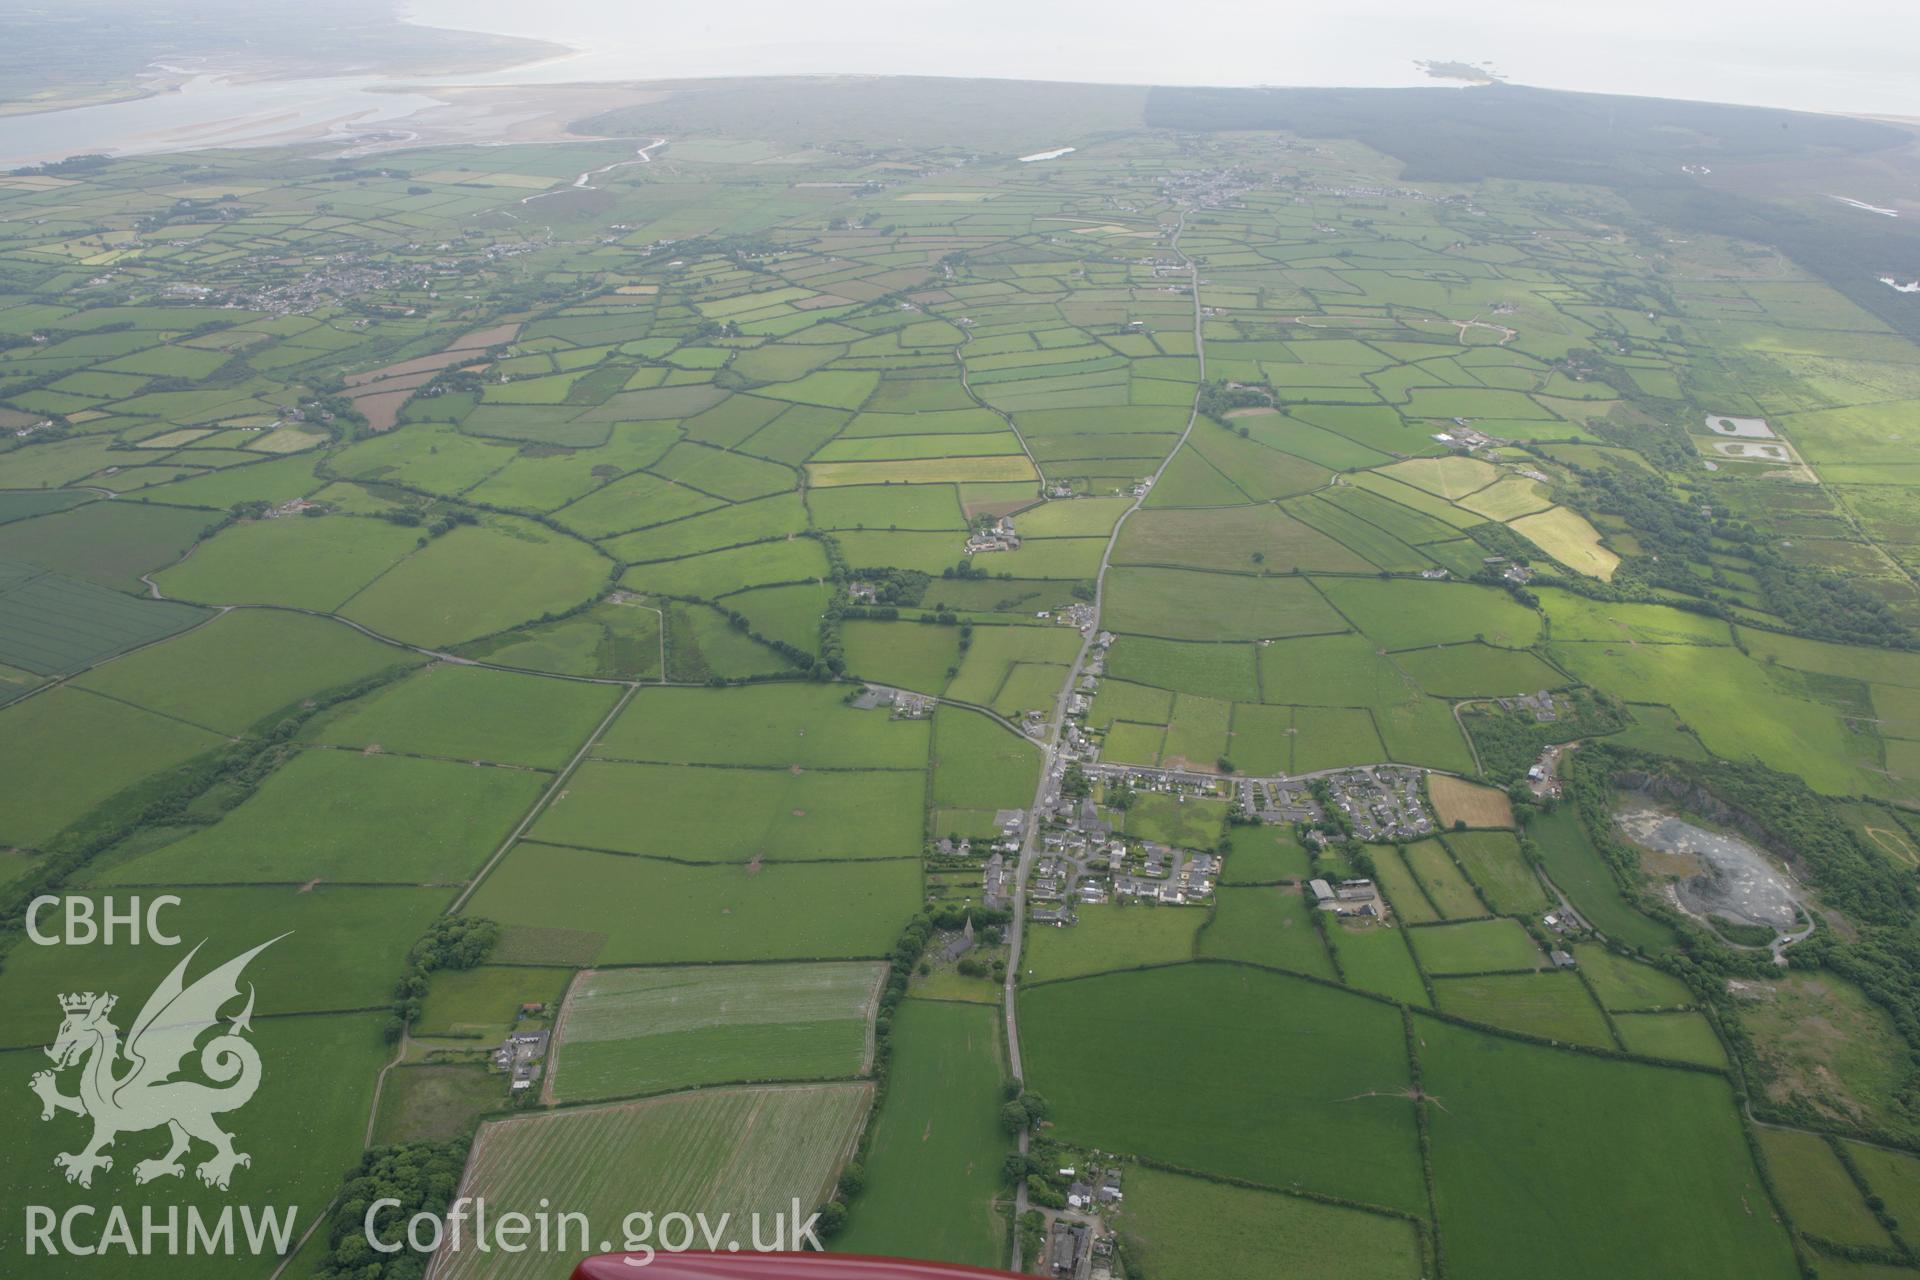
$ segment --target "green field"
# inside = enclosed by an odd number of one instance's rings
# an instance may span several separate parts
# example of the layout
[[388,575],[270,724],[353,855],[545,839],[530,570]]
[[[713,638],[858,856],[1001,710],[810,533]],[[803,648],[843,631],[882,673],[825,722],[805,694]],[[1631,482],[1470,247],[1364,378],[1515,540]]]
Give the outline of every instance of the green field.
[[1433,980],[1440,1010],[1462,1018],[1555,1041],[1611,1049],[1618,1048],[1606,1019],[1577,978],[1558,972],[1532,974],[1498,974]]
[[571,776],[566,788],[533,824],[532,835],[552,843],[701,862],[747,862],[762,859],[852,859],[906,857],[918,852],[922,829],[921,806],[925,784],[922,770],[856,771],[806,771],[633,764],[590,759]]
[[1209,1280],[1218,1276],[1260,1274],[1273,1265],[1276,1244],[1285,1250],[1285,1274],[1307,1280],[1412,1280],[1422,1274],[1419,1235],[1411,1222],[1298,1197],[1203,1181],[1143,1166],[1127,1174],[1125,1208],[1116,1221],[1128,1245],[1128,1257],[1150,1275],[1175,1280]]
[[1860,1143],[1842,1143],[1845,1151],[1874,1194],[1882,1198],[1890,1212],[1903,1224],[1915,1220],[1920,1211],[1920,1161],[1908,1155]]
[[1012,734],[985,716],[945,707],[933,716],[933,803],[940,809],[998,810],[1027,808],[1031,804],[1039,766],[1039,755],[1030,742]]
[[1313,909],[1299,890],[1280,886],[1250,886],[1219,889],[1212,917],[1198,937],[1198,954],[1204,957],[1245,961],[1333,980],[1336,974],[1327,948],[1313,917]]
[[253,796],[212,827],[117,866],[98,880],[105,884],[266,883],[457,883],[476,872],[541,792],[545,779],[530,772],[374,754],[309,748],[274,774]]
[[1319,591],[1364,635],[1390,651],[1420,646],[1476,640],[1510,649],[1523,649],[1535,643],[1540,637],[1540,617],[1501,593],[1487,587],[1423,582],[1396,582],[1355,578],[1315,579]]
[[889,720],[887,710],[859,711],[846,707],[844,691],[806,684],[769,684],[719,691],[667,688],[642,690],[595,745],[595,755],[611,759],[721,765],[798,766],[811,769],[920,768],[926,763],[929,734],[925,721]]
[[1102,615],[1103,625],[1116,632],[1175,639],[1234,640],[1321,634],[1341,631],[1345,624],[1303,580],[1150,568],[1116,568],[1109,573],[1106,586],[1110,596]]
[[281,519],[246,522],[231,526],[197,548],[190,557],[153,576],[168,597],[212,604],[275,604],[327,612],[337,610],[360,589],[399,561],[414,546],[415,536],[407,530],[379,520],[333,515],[322,519]]
[[[1032,627],[976,627],[956,675],[945,693],[956,700],[994,707],[1004,713],[1045,705],[1049,708],[1065,676],[1065,665],[1073,660],[1080,646],[1080,637],[1065,629]],[[1025,689],[1020,673],[1033,670],[1038,682]],[[1010,697],[1017,700],[1003,707],[1003,699]]]
[[1231,836],[1231,849],[1222,878],[1225,884],[1268,884],[1285,879],[1299,879],[1307,876],[1311,868],[1311,860],[1308,850],[1286,826],[1263,826],[1238,828]]
[[414,665],[418,656],[371,640],[340,624],[289,613],[250,610],[231,612],[166,644],[153,646],[91,671],[75,682],[81,687],[224,733],[241,734],[267,715],[284,710],[305,696],[353,684],[384,671]]
[[505,1076],[477,1065],[406,1064],[388,1072],[381,1089],[374,1133],[375,1142],[382,1144],[421,1141],[445,1142],[469,1136],[483,1114],[506,1111],[508,1101]]
[[1603,1005],[1611,1011],[1636,1011],[1683,1007],[1693,1003],[1693,997],[1681,980],[1665,972],[1597,946],[1584,944],[1575,946],[1573,951],[1585,979]]
[[946,688],[950,669],[957,668],[960,658],[958,632],[951,628],[900,623],[851,621],[844,625],[847,671],[864,679],[936,695]]
[[1410,872],[1418,880],[1426,899],[1432,903],[1441,919],[1474,919],[1488,914],[1487,907],[1449,854],[1449,849],[1437,840],[1427,839],[1405,847],[1405,860]]
[[568,762],[615,705],[619,690],[612,686],[526,676],[474,667],[436,664],[410,678],[339,710],[316,729],[313,740],[332,745],[457,760],[478,760],[556,769]]
[[[1029,1086],[1048,1096],[1060,1135],[1109,1150],[1126,1150],[1188,1168],[1418,1212],[1425,1207],[1407,1088],[1406,1049],[1399,1016],[1393,1008],[1298,979],[1235,966],[1206,964],[1102,976],[1034,988],[1021,995],[1021,1023]],[[1141,1107],[1137,1101],[1169,1080],[1209,1080],[1208,1089],[1185,1091],[1178,1108]]]
[[529,624],[461,647],[462,655],[506,666],[560,674],[631,680],[659,680],[663,675],[663,611],[638,600],[607,600],[557,622]]
[[1068,927],[1036,926],[1026,931],[1022,958],[1023,982],[1042,982],[1146,965],[1183,961],[1194,957],[1196,935],[1208,918],[1206,911],[1185,907],[1111,903],[1076,907],[1077,922]]
[[585,963],[636,964],[709,961],[875,957],[885,953],[920,900],[920,870],[914,862],[899,860],[858,863],[771,863],[763,867],[727,864],[690,865],[523,842],[489,875],[472,901],[472,912],[510,925],[580,936],[587,945],[555,958]]
[[1523,858],[1517,839],[1511,833],[1496,831],[1448,832],[1443,838],[1446,845],[1485,895],[1493,908],[1501,914],[1526,915],[1546,910],[1550,904],[1536,874]]
[[[867,1085],[838,1084],[707,1091],[493,1121],[476,1135],[460,1194],[486,1199],[501,1212],[537,1212],[539,1200],[571,1205],[591,1222],[620,1223],[637,1203],[650,1205],[655,1218],[673,1212],[731,1213],[741,1222],[757,1211],[767,1224],[795,1198],[808,1207],[819,1202],[849,1155],[871,1097]],[[445,1252],[436,1261],[437,1275],[540,1276],[551,1270],[552,1259],[535,1250],[513,1255]]]
[[849,1078],[862,1073],[867,1063],[869,1027],[881,975],[880,966],[869,964],[814,964],[593,970],[577,977],[562,1014],[549,1088],[554,1098],[566,1102],[645,1094],[720,1082]]
[[1387,707],[1418,693],[1417,683],[1377,651],[1381,646],[1360,635],[1343,634],[1279,640],[1259,650],[1262,690],[1265,701],[1317,706]]
[[[1182,642],[1143,636],[1123,636],[1110,648],[1107,666],[1109,675],[1119,680],[1138,682],[1132,687],[1155,686],[1161,689],[1216,698],[1256,700],[1260,690],[1255,670],[1255,649],[1247,644]],[[1102,686],[1102,695],[1114,684],[1111,680]]]
[[886,1098],[873,1128],[871,1148],[864,1162],[868,1189],[854,1201],[848,1231],[834,1243],[838,1251],[938,1259],[982,1266],[997,1266],[1003,1259],[1006,1238],[1003,1211],[998,1207],[1001,1161],[1009,1142],[998,1122],[1004,1066],[998,1008],[939,1001],[907,1000],[892,1019],[896,1041]]
[[1436,922],[1442,918],[1421,878],[1414,876],[1407,859],[1398,848],[1381,847],[1371,852],[1375,868],[1375,877],[1393,913],[1401,924],[1424,924]]
[[1825,1138],[1799,1130],[1756,1128],[1756,1136],[1769,1173],[1784,1208],[1797,1229],[1839,1243],[1891,1248],[1891,1239],[1864,1202],[1849,1173]]
[[1431,975],[1468,974],[1537,969],[1546,960],[1518,922],[1507,918],[1431,926],[1407,931],[1409,941],[1424,970]]
[[0,710],[0,842],[23,846],[40,845],[106,799],[148,775],[220,747],[223,739],[210,732],[78,689],[60,688]]
[[1621,646],[1598,642],[1554,643],[1549,652],[1576,677],[1602,691],[1669,706],[1710,751],[1724,758],[1757,760],[1777,769],[1801,774],[1815,790],[1838,795],[1867,794],[1911,799],[1915,793],[1909,779],[1881,771],[1878,743],[1849,727],[1844,707],[1810,697],[1807,679],[1783,682],[1771,677],[1769,666],[1731,647],[1688,644]]
[[1726,1066],[1727,1055],[1713,1026],[1704,1014],[1693,1012],[1635,1013],[1615,1014],[1612,1019],[1621,1041],[1629,1051],[1640,1055],[1719,1068]]
[[212,521],[207,512],[183,508],[113,502],[93,502],[74,510],[37,519],[0,524],[0,561],[20,562],[121,590],[142,591],[138,576],[172,562],[196,540]]
[[172,602],[141,601],[99,585],[14,562],[0,562],[0,655],[0,662],[40,676],[66,675],[194,626],[208,618],[205,612]]
[[[527,522],[501,520],[497,523],[454,530],[365,584],[338,607],[341,615],[383,634],[414,644],[449,645],[483,636],[584,603],[607,584],[611,564],[595,549]],[[489,590],[478,596],[469,588],[478,575],[485,575]]]
[[1372,926],[1352,927],[1341,925],[1328,928],[1328,937],[1343,983],[1413,1005],[1426,1005],[1430,1002],[1406,940],[1410,930]]
[[1567,678],[1531,652],[1470,642],[1409,651],[1396,655],[1396,661],[1430,693],[1440,697],[1453,698],[1509,696],[1565,686]]
[[[1612,1276],[1656,1269],[1702,1276],[1790,1276],[1798,1274],[1785,1231],[1775,1220],[1738,1121],[1730,1089],[1723,1077],[1616,1062],[1502,1039],[1420,1018],[1422,1085],[1436,1100],[1429,1113],[1440,1235],[1451,1265],[1479,1278],[1537,1275],[1529,1246],[1557,1251],[1556,1270],[1571,1276]],[[1561,1160],[1552,1153],[1579,1150],[1579,1161]]]

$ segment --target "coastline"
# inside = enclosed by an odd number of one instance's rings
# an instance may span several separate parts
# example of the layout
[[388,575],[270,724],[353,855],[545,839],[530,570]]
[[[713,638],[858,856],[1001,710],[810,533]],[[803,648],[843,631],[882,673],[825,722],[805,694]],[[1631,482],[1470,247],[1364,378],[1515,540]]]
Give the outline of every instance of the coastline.
[[397,10],[394,21],[420,31],[445,35],[459,42],[435,58],[410,58],[383,65],[349,66],[271,57],[250,60],[239,54],[210,56],[197,65],[180,65],[177,60],[154,60],[136,74],[131,83],[114,86],[77,86],[71,95],[0,101],[0,120],[14,120],[150,100],[180,91],[197,78],[214,77],[236,85],[291,81],[364,79],[385,80],[393,90],[413,89],[415,82],[501,75],[522,69],[560,63],[583,55],[582,48],[557,42],[416,22]]

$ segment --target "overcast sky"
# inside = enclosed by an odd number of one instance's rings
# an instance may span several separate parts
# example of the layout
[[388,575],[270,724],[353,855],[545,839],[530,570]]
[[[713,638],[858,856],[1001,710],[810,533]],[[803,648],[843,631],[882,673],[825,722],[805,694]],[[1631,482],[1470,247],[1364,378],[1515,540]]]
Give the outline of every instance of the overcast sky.
[[1424,83],[1414,59],[1486,60],[1517,82],[1562,88],[1920,117],[1920,0],[1272,0],[893,0],[749,0],[696,4],[597,0],[402,0],[416,21],[549,39],[577,46],[585,53],[516,78],[597,79],[831,72],[979,76],[1129,83],[1355,85]]

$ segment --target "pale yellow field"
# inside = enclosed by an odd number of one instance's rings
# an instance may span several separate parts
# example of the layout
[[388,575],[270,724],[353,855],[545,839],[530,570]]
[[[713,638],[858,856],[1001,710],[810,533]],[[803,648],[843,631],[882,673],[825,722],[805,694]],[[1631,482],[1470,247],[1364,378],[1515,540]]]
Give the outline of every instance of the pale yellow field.
[[1486,488],[1460,501],[1458,506],[1501,522],[1545,510],[1552,505],[1546,486],[1535,480],[1520,475],[1508,475]]
[[1453,455],[1445,457],[1414,459],[1379,469],[1381,473],[1440,497],[1453,501],[1484,488],[1501,478],[1499,470],[1486,462],[1470,457]]
[[808,466],[809,483],[815,487],[889,483],[995,482],[1037,480],[1037,475],[1027,456],[1017,455],[873,462],[816,463]]
[[209,429],[185,428],[149,438],[140,442],[139,447],[144,448],[159,449],[178,448],[214,433]]
[[1433,774],[1428,776],[1428,794],[1443,829],[1451,829],[1456,821],[1464,821],[1469,828],[1513,828],[1514,819],[1509,798],[1503,791],[1468,782],[1448,775]]
[[266,188],[259,185],[238,185],[228,186],[208,184],[182,187],[171,190],[168,194],[178,199],[217,200],[223,195],[248,196],[256,194]]
[[1619,564],[1619,556],[1601,545],[1600,534],[1578,513],[1563,507],[1553,508],[1509,522],[1509,526],[1571,569],[1609,582]]
[[289,454],[301,451],[324,442],[327,438],[326,434],[305,431],[300,428],[288,426],[266,433],[248,445],[251,450],[279,454]]
[[560,179],[552,177],[501,172],[495,173],[483,173],[454,170],[437,170],[422,176],[422,180],[455,184],[503,187],[527,190],[541,190],[555,185]]

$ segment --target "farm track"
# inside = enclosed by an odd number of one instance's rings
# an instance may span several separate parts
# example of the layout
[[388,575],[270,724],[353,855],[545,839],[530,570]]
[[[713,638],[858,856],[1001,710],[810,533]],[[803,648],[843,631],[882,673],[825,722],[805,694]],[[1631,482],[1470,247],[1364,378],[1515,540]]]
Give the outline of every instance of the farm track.
[[389,1073],[404,1061],[410,1044],[410,1028],[403,1023],[393,1058],[383,1066],[376,1079],[374,1091],[369,1106],[369,1114],[363,1138],[363,1147],[370,1148],[373,1144],[382,1094]]
[[[1105,582],[1115,547],[1129,517],[1140,508],[1198,423],[1200,395],[1206,376],[1204,339],[1197,264],[1178,247],[1186,225],[1186,212],[1181,211],[1169,245],[1186,266],[1193,309],[1193,334],[1198,365],[1194,397],[1185,428],[1150,476],[1146,487],[1117,519],[1108,538],[1095,579],[1092,622],[1057,694],[1046,732],[1041,773],[1023,825],[1020,857],[1015,873],[1007,968],[1003,994],[1006,1043],[1010,1070],[1015,1081],[1024,1081],[1018,1023],[1018,979],[1024,936],[1026,884],[1036,853],[1039,810],[1056,783],[1055,774],[1068,702],[1100,630]],[[1010,1271],[1024,1270],[1017,1228],[1011,1243]],[[1015,1223],[1029,1208],[1024,1181],[1016,1188]],[[1029,1134],[1023,1127],[1019,1136],[1019,1150],[1024,1156],[1029,1148]]]
[[1452,717],[1468,747],[1476,774],[1481,774],[1483,770],[1482,762],[1475,742],[1464,721],[1463,709],[1470,705],[1480,705],[1476,702],[1455,702],[1451,709]]
[[963,390],[978,406],[999,416],[1015,436],[1037,477],[1037,482],[1042,492],[1046,490],[1048,484],[1045,471],[1033,456],[1029,445],[1024,435],[1020,430],[1013,414],[990,405],[975,392],[970,383],[968,365],[964,354],[966,345],[972,341],[973,333],[969,327],[961,345],[955,349],[955,358],[959,368]]
[[470,880],[465,888],[448,907],[445,914],[455,915],[478,889],[487,877],[562,790],[593,747],[636,694],[640,685],[630,685],[564,768],[557,773],[547,788],[488,860]]

